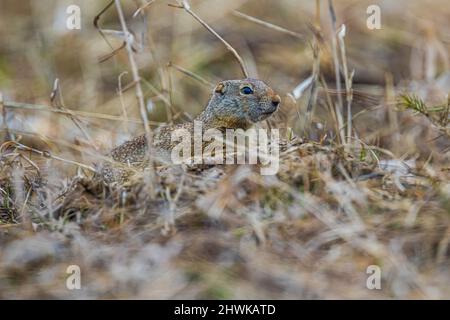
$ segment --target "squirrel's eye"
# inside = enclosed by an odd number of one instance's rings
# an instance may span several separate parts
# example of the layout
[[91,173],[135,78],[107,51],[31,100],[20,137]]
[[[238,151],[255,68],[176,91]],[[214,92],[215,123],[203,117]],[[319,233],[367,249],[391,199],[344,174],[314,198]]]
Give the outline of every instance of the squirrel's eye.
[[253,92],[252,88],[251,88],[247,86],[246,86],[242,88],[241,89],[241,93],[248,95],[249,94],[253,94]]

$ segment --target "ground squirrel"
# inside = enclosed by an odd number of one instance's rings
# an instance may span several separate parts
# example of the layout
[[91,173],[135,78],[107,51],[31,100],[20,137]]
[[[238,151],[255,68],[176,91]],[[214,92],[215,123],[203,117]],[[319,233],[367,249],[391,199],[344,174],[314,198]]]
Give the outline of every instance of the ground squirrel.
[[[255,123],[266,119],[276,111],[281,101],[280,97],[267,84],[260,80],[247,78],[240,80],[228,80],[219,82],[214,89],[205,110],[194,120],[202,122],[203,130],[214,128],[221,130],[228,129],[248,129]],[[133,167],[145,166],[146,153],[148,149],[146,135],[141,135],[114,148],[108,155],[115,161]],[[183,128],[193,132],[193,122],[174,125],[169,125],[161,127],[154,132],[152,154],[157,158],[170,159],[170,153],[174,145],[171,139],[171,134],[175,129]],[[100,173],[106,182],[123,181],[127,174],[122,165],[120,169],[109,162],[101,164]]]

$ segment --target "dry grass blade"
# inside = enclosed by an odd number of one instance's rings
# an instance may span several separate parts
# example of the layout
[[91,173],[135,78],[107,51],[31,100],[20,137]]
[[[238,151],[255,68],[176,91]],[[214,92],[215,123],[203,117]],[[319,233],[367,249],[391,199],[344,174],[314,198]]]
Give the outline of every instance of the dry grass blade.
[[[447,0],[435,0],[432,4],[417,0],[403,1],[401,6],[382,7],[381,30],[370,30],[370,14],[352,0],[278,1],[243,0],[203,1],[106,0],[82,6],[81,30],[67,31],[64,1],[1,1],[0,20],[0,85],[3,98],[0,103],[0,299],[364,299],[448,299],[450,294],[448,267],[450,263],[450,126],[450,75],[442,31],[450,28]],[[268,118],[270,126],[258,121],[253,127],[256,137],[240,132],[226,140],[227,128],[220,128],[217,136],[202,136],[203,158],[188,133],[176,142],[172,133],[183,127],[201,133],[191,126],[201,108],[214,112],[215,101],[224,101],[220,123],[232,112],[253,119],[253,101],[261,99],[278,110]],[[219,94],[210,91],[215,82],[239,78],[244,71],[270,85],[267,95],[246,94],[243,85]],[[81,266],[81,290],[64,290],[64,269],[73,264]],[[172,145],[147,153],[142,127],[151,126],[155,144],[160,146],[162,132]],[[174,165],[172,143],[186,148],[191,141],[191,163]],[[70,122],[76,118],[105,150],[97,152]],[[370,270],[380,269],[381,290],[368,290]],[[220,150],[225,158],[241,164],[211,164]],[[108,147],[123,144],[124,162]],[[96,59],[108,51],[111,60],[100,65]],[[57,80],[48,104],[48,80]],[[116,48],[122,44],[119,54],[104,42],[99,33]],[[86,17],[96,17],[90,29]],[[137,135],[136,143],[122,143]],[[108,170],[119,179],[108,180]],[[224,48],[223,38],[235,49]],[[250,152],[256,144],[257,159]],[[148,169],[148,155],[155,165]],[[236,108],[235,98],[245,103]]]
[[105,61],[109,59],[126,46],[126,42],[124,41],[121,46],[115,49],[113,47],[108,40],[104,33],[102,28],[99,25],[100,17],[114,4],[114,0],[110,0],[106,6],[97,14],[95,16],[93,22],[94,27],[97,29],[101,36],[111,49],[113,51],[99,58],[98,59],[100,63]]
[[332,37],[332,49],[333,61],[335,70],[335,79],[337,94],[338,102],[335,106],[335,113],[337,117],[337,121],[339,129],[337,134],[340,138],[341,143],[345,144],[346,140],[345,138],[345,134],[342,130],[344,129],[344,125],[342,113],[343,109],[343,103],[341,93],[340,65],[338,56],[337,45],[336,36],[337,38],[336,29],[336,16],[332,1],[333,0],[328,0],[331,23],[333,32]]
[[[92,138],[80,119],[78,119],[76,115],[67,111],[64,101],[60,85],[59,79],[57,77],[54,82],[54,86],[53,90],[51,94],[51,102],[55,104],[57,109],[67,112],[68,116],[85,137],[91,146],[96,150],[100,149],[99,148]],[[56,102],[56,97],[59,97],[59,103]]]
[[125,71],[121,73],[118,78],[118,89],[117,91],[118,93],[121,106],[124,120],[124,129],[127,134],[129,131],[128,124],[128,116],[126,108],[123,97],[122,86],[122,77],[128,73]]
[[200,83],[210,88],[213,88],[214,84],[205,79],[199,75],[188,70],[182,67],[172,63],[173,62],[168,62],[167,66],[170,67],[172,67],[178,71],[194,79]]
[[143,5],[138,8],[133,14],[132,17],[134,18],[138,16],[139,14],[144,12],[145,10],[146,9],[156,1],[157,0],[151,0],[149,1]]
[[138,103],[140,114],[143,121],[144,129],[146,133],[147,145],[148,145],[149,171],[150,178],[149,180],[150,186],[149,191],[152,197],[154,197],[156,193],[156,178],[154,170],[154,166],[151,153],[153,142],[153,138],[152,133],[149,122],[142,89],[140,81],[140,78],[131,43],[130,40],[130,35],[123,13],[120,0],[115,0],[115,4],[116,8],[119,18],[123,33],[125,34],[126,40],[126,49],[127,49],[130,66],[134,82],[136,83],[136,96]]
[[49,158],[57,160],[68,164],[75,165],[88,170],[95,173],[97,172],[95,168],[93,167],[76,161],[65,159],[61,157],[53,155],[49,152],[47,151],[43,151],[33,148],[24,145],[18,142],[13,141],[9,141],[0,146],[0,151],[5,150],[10,147],[14,146],[18,149],[24,151],[29,151],[37,154],[40,155],[45,158]]
[[346,26],[342,25],[339,31],[337,31],[337,36],[341,55],[345,84],[346,95],[347,107],[347,121],[346,125],[347,129],[347,138],[346,143],[349,144],[351,143],[352,133],[352,111],[351,109],[353,97],[353,91],[352,87],[353,77],[353,72],[349,74],[347,63],[347,57],[345,47],[345,43],[344,39],[346,32]]
[[[108,60],[114,56],[121,50],[126,47],[126,42],[124,42],[117,48],[112,50],[111,52],[101,56],[98,58],[98,62],[101,63],[102,63]],[[105,38],[106,40],[106,37]]]
[[[97,113],[84,111],[68,109],[63,110],[59,109],[52,109],[47,106],[43,105],[32,104],[12,101],[4,101],[4,108],[17,109],[30,110],[43,112],[47,112],[66,115],[75,115],[79,117],[97,119],[101,120],[116,121],[122,122],[124,121],[132,123],[141,124],[144,122],[142,120],[136,119],[125,118],[121,116],[117,116],[108,114]],[[159,125],[159,122],[155,122],[149,121],[150,125]]]
[[246,19],[247,20],[255,23],[270,29],[276,30],[276,31],[287,34],[291,36],[301,40],[305,40],[305,37],[301,34],[287,29],[271,23],[262,20],[248,15],[238,11],[234,11],[233,14],[234,16]]
[[242,72],[245,78],[248,78],[249,76],[247,69],[243,60],[234,48],[225,40],[213,29],[205,22],[195,13],[190,9],[190,5],[188,1],[186,0],[182,0],[178,5],[170,4],[168,5],[177,8],[183,9],[193,17],[212,34],[220,40],[230,52],[231,52],[238,62],[240,66]]
[[0,113],[2,117],[2,122],[1,124],[4,129],[5,129],[6,133],[6,137],[8,140],[10,136],[8,127],[7,122],[7,113],[5,104],[3,99],[3,95],[1,91],[0,92]]

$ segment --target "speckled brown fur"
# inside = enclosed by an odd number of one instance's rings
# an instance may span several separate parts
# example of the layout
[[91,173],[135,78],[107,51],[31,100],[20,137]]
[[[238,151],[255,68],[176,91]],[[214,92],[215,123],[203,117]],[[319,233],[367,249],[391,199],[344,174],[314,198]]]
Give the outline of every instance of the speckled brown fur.
[[[255,123],[266,119],[276,111],[280,102],[280,97],[263,81],[255,79],[244,79],[240,80],[228,80],[220,82],[215,88],[205,109],[195,120],[202,121],[204,131],[210,128],[224,129],[228,128],[235,129],[247,129]],[[146,166],[147,140],[145,135],[141,135],[114,148],[108,155],[120,165],[115,165],[110,162],[104,162],[100,168],[101,175],[106,182],[125,181],[131,173],[126,168],[127,166],[139,168]],[[170,153],[175,144],[171,140],[171,133],[177,129],[183,128],[193,133],[193,122],[176,125],[168,125],[157,129],[154,133],[152,153],[156,160],[160,160],[170,162]],[[252,93],[246,93],[247,87],[251,89]]]

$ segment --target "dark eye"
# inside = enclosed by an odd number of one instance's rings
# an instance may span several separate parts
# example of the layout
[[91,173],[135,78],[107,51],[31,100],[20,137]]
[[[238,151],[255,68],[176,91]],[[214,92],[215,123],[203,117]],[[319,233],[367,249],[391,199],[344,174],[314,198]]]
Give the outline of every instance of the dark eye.
[[246,86],[242,88],[241,89],[241,93],[246,94],[244,95],[253,94],[253,89],[247,86]]

